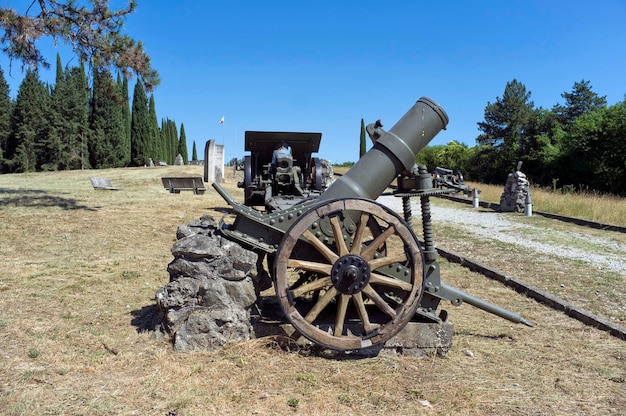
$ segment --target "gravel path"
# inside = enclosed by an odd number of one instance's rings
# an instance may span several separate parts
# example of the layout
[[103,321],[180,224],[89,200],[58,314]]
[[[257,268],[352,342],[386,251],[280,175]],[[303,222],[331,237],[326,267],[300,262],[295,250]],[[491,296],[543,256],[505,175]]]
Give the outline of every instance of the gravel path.
[[[626,244],[607,238],[588,235],[581,232],[571,232],[552,229],[548,230],[538,226],[515,221],[516,216],[512,215],[474,209],[467,206],[456,208],[442,207],[431,205],[431,215],[434,222],[445,222],[455,224],[478,236],[512,244],[516,244],[535,251],[539,254],[549,254],[570,259],[585,261],[591,266],[623,273],[626,273]],[[402,213],[402,199],[391,196],[382,196],[377,200],[397,212]],[[412,210],[414,217],[419,218],[420,209],[419,202],[412,198]]]

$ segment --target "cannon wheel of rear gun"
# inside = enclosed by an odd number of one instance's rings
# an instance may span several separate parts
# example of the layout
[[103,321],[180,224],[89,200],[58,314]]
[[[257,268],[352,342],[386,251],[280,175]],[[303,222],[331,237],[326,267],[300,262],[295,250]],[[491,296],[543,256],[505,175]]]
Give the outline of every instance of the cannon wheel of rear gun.
[[313,188],[318,191],[321,191],[323,188],[323,179],[321,163],[320,159],[316,157],[311,159],[311,177]]
[[252,195],[252,165],[251,156],[247,155],[249,156],[244,156],[244,182],[243,180],[244,188],[244,201],[247,202],[249,201]]
[[[276,296],[287,318],[297,331],[311,341],[327,348],[342,351],[357,350],[381,345],[399,332],[414,315],[423,292],[424,272],[423,254],[415,236],[405,221],[387,207],[368,199],[341,199],[321,204],[302,214],[284,235],[275,257],[274,270]],[[323,233],[320,224],[325,221],[331,224],[333,234],[330,238]],[[373,219],[382,232],[372,230]]]

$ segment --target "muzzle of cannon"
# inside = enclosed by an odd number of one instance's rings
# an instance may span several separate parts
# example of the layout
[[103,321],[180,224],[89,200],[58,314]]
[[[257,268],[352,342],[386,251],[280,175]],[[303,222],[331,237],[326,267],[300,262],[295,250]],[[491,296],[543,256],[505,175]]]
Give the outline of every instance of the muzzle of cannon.
[[376,200],[401,172],[411,170],[415,164],[415,157],[448,124],[448,117],[444,110],[436,103],[428,98],[422,97],[415,104],[388,132],[384,131],[380,122],[367,126],[368,133],[375,142],[374,146],[345,174],[333,183],[321,196],[321,200],[329,200],[337,198],[358,197]]
[[[285,209],[263,212],[237,202],[218,182],[212,185],[233,209],[222,219],[221,234],[259,253],[259,276],[267,274],[262,263],[266,259],[276,298],[285,317],[299,333],[315,343],[334,350],[347,351],[382,345],[401,330],[412,320],[431,323],[441,322],[448,316],[445,311],[437,312],[440,301],[447,300],[457,306],[465,302],[514,322],[529,323],[518,315],[446,285],[440,278],[432,232],[429,196],[443,191],[432,188],[432,179],[425,169],[415,167],[415,157],[449,122],[444,110],[432,100],[423,97],[387,132],[379,121],[366,127],[374,145],[350,170],[319,196],[308,198]],[[415,236],[406,207],[404,218],[376,200],[394,181],[398,182],[396,196],[402,196],[405,203],[412,197],[420,197],[424,242]]]

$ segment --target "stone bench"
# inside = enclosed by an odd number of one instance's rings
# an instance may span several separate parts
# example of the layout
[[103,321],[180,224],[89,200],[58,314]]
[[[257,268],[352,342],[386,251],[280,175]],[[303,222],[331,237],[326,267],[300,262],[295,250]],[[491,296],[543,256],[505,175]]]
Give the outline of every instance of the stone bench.
[[109,179],[94,177],[90,177],[90,180],[93,187],[97,190],[103,189],[110,190],[119,190],[122,188],[113,187],[111,182]]
[[202,194],[207,190],[204,184],[203,178],[199,176],[189,176],[187,177],[162,177],[162,181],[164,188],[168,189],[172,193],[179,193],[182,191],[193,191],[195,195]]

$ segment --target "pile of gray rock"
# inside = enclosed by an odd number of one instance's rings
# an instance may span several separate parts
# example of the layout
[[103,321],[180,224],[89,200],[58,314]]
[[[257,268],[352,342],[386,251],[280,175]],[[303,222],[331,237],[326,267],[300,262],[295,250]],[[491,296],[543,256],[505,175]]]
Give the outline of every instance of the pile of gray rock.
[[500,199],[500,211],[505,212],[517,212],[521,213],[525,211],[525,205],[527,197],[530,192],[529,182],[525,174],[518,170],[509,174],[505,186],[503,193]]
[[256,303],[258,294],[254,280],[257,275],[257,254],[243,248],[238,244],[217,235],[218,223],[212,216],[206,215],[186,225],[180,225],[177,230],[177,240],[171,249],[174,259],[168,266],[170,282],[156,292],[157,305],[163,313],[162,327],[172,338],[175,350],[179,352],[217,350],[228,344],[249,340],[253,334],[250,319],[251,310]]

